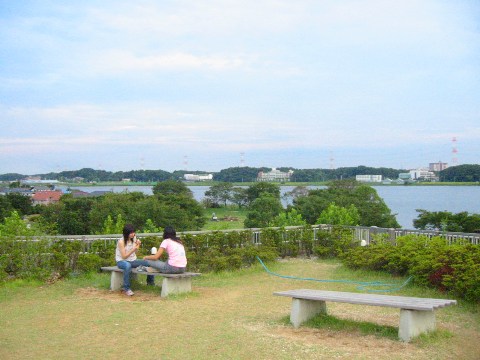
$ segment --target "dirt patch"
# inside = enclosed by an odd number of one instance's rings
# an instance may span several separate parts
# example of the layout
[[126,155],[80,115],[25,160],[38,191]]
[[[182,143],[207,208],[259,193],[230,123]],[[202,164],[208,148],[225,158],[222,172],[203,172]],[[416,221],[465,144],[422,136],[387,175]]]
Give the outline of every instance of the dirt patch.
[[136,291],[134,296],[129,296],[125,295],[122,291],[115,291],[99,289],[91,287],[77,289],[75,292],[76,298],[80,297],[86,299],[99,299],[117,302],[124,302],[126,301],[133,302],[162,301],[163,299],[158,295],[143,292],[139,291]]

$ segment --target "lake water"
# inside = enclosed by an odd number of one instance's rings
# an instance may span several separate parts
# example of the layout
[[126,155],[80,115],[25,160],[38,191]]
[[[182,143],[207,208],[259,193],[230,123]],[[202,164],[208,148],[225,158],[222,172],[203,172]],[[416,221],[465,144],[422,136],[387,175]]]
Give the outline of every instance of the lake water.
[[[375,188],[378,194],[396,216],[397,220],[402,228],[413,229],[413,220],[417,218],[416,209],[423,209],[429,211],[448,211],[454,213],[465,211],[472,213],[480,213],[480,186],[379,186]],[[117,193],[126,191],[129,192],[139,191],[149,195],[152,194],[152,186],[91,186],[89,187],[72,187],[72,189],[78,189],[83,191],[90,192],[98,190],[102,191],[112,191]],[[190,189],[193,193],[195,199],[201,201],[204,197],[205,192],[210,188],[207,186],[191,186]],[[281,186],[281,195],[292,190],[295,186]],[[318,187],[308,187],[313,189]]]

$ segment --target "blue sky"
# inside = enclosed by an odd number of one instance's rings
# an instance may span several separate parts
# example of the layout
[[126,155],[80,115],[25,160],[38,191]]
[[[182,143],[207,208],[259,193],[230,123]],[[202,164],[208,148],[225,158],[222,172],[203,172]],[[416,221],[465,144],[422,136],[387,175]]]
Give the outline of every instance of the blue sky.
[[458,164],[478,164],[480,151],[480,2],[476,0],[445,1],[441,0],[316,0],[108,1],[19,1],[0,0],[0,173],[36,174],[89,167],[111,171],[144,169],[217,171],[234,166],[324,168],[365,165],[374,167],[417,168],[439,160],[451,164],[455,157]]

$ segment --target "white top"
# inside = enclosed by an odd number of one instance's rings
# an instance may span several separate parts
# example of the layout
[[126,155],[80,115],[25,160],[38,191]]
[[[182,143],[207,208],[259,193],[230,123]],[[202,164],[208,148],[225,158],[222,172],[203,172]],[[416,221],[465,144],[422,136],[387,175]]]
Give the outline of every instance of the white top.
[[[115,255],[115,259],[117,262],[122,260],[129,261],[133,261],[137,259],[136,252],[134,252],[129,256],[125,259],[123,259],[119,248],[119,242],[122,241],[123,243],[124,239],[122,238],[117,241],[117,243]],[[127,241],[127,243],[125,247],[125,252],[127,253],[131,251],[134,247],[134,242],[132,241]]]

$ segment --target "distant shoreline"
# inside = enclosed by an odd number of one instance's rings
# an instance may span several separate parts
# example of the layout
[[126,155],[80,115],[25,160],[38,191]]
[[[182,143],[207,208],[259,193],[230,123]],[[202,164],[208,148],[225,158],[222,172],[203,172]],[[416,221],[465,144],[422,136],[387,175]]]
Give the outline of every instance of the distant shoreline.
[[[480,186],[480,182],[418,182],[420,183],[404,184],[393,184],[371,183],[361,183],[366,185],[375,186],[395,187],[412,186]],[[108,182],[86,183],[81,183],[59,182],[59,185],[71,187],[84,187],[107,186],[155,186],[158,182]],[[275,183],[281,186],[328,186],[329,182],[286,182],[284,183]],[[207,181],[203,182],[183,182],[188,186],[210,186],[220,183],[213,181]],[[233,182],[233,186],[251,186],[257,182]]]

